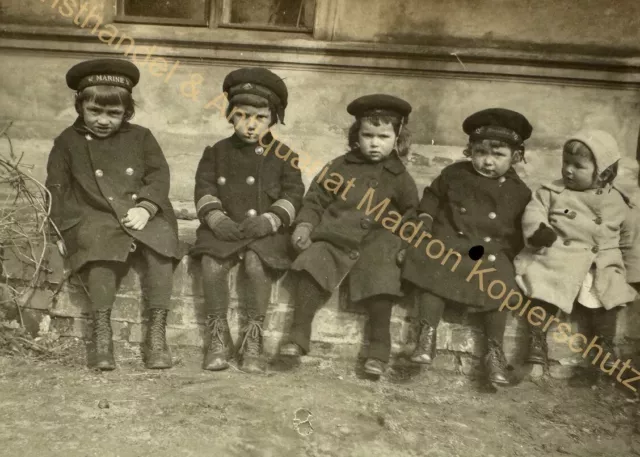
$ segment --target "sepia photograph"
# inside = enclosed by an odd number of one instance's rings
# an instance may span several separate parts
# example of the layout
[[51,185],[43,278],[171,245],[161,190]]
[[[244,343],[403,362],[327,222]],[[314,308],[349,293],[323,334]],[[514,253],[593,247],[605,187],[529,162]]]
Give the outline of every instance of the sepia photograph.
[[640,457],[640,3],[630,0],[99,0],[0,0],[0,457]]

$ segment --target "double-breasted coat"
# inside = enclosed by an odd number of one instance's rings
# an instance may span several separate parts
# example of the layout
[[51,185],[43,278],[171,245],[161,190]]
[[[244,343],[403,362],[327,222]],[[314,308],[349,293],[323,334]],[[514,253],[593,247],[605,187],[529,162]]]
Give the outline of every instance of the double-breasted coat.
[[541,222],[551,227],[559,237],[550,247],[535,248],[528,245],[515,259],[515,271],[522,279],[524,291],[529,297],[545,301],[558,307],[569,314],[583,282],[591,268],[595,265],[594,289],[596,294],[606,310],[633,301],[636,296],[635,290],[628,285],[625,263],[629,264],[631,274],[628,282],[637,282],[640,265],[640,245],[637,233],[640,228],[636,226],[637,218],[632,211],[638,211],[621,192],[611,185],[599,190],[574,191],[566,188],[560,179],[541,187],[534,195],[523,216],[523,229],[525,239],[529,238],[538,228]]
[[[285,144],[276,140],[268,132],[257,144],[246,143],[234,135],[206,148],[198,166],[195,179],[195,198],[197,213],[202,223],[196,231],[197,240],[190,252],[195,258],[205,255],[222,260],[248,249],[255,252],[266,265],[277,270],[288,269],[295,254],[290,243],[290,226],[300,208],[305,189],[298,164],[298,156]],[[240,223],[246,218],[269,212],[275,213],[282,220],[282,225],[277,232],[258,239],[249,238],[236,241],[219,240],[210,229],[204,219],[210,210],[222,210],[234,221]]]
[[[148,128],[125,122],[117,133],[105,139],[92,138],[79,118],[72,126],[66,129],[56,138],[48,160],[46,186],[51,194],[51,218],[61,232],[67,249],[69,262],[72,269],[77,270],[88,262],[101,260],[108,261],[126,261],[133,245],[134,240],[147,246],[163,256],[179,259],[182,255],[178,237],[177,221],[169,199],[170,175],[169,168],[161,148]],[[157,213],[149,220],[145,228],[139,231],[126,228],[121,222],[131,208],[143,200],[154,204],[158,209]]]
[[[380,294],[402,296],[399,268],[396,263],[396,256],[402,247],[402,241],[392,230],[413,214],[418,201],[418,194],[416,184],[395,152],[383,162],[372,163],[357,151],[352,151],[329,162],[312,183],[306,195],[296,223],[310,223],[314,228],[311,234],[312,245],[299,255],[292,266],[294,270],[306,270],[327,291],[334,290],[348,275],[350,299],[356,301]],[[395,224],[391,215],[392,210],[403,219]],[[325,183],[341,181],[339,189]],[[351,179],[353,186],[347,184]]]
[[[471,311],[485,311],[497,309],[502,301],[488,295],[489,284],[495,280],[501,281],[505,284],[507,292],[511,289],[517,290],[512,261],[523,245],[521,226],[521,218],[532,193],[513,168],[497,180],[485,177],[475,171],[470,161],[461,161],[446,167],[436,179],[425,189],[417,211],[419,215],[429,215],[433,220],[431,232],[432,238],[425,239],[416,247],[419,238],[414,238],[406,256],[402,277],[420,288],[451,301],[469,306]],[[499,296],[502,286],[498,284],[491,292],[493,296]],[[481,258],[472,258],[479,252]]]

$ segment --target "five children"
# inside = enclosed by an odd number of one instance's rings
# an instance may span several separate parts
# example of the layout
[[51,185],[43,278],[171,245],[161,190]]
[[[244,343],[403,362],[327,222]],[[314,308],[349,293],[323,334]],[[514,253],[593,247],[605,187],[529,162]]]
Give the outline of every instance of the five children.
[[[273,280],[287,269],[296,277],[295,312],[289,340],[280,348],[281,355],[297,357],[308,352],[313,316],[333,291],[347,280],[351,301],[361,301],[369,310],[370,336],[366,373],[382,375],[390,353],[390,317],[394,298],[404,295],[402,282],[414,287],[420,314],[420,334],[411,361],[429,365],[435,356],[437,328],[445,306],[461,307],[476,316],[485,331],[487,379],[496,384],[509,384],[502,345],[506,316],[486,288],[498,281],[507,289],[520,290],[551,312],[578,309],[588,312],[605,348],[613,348],[616,308],[635,299],[640,275],[640,233],[628,200],[613,184],[620,155],[614,139],[603,131],[588,131],[572,136],[563,147],[563,180],[545,185],[533,195],[512,167],[524,158],[525,142],[534,130],[523,114],[495,107],[470,115],[462,125],[469,142],[463,154],[470,159],[448,166],[423,192],[422,200],[402,160],[409,150],[408,117],[413,108],[405,101],[387,94],[366,95],[351,102],[346,110],[356,118],[348,134],[348,152],[329,162],[315,178],[305,196],[297,155],[270,133],[271,126],[283,121],[289,93],[282,79],[264,68],[243,68],[229,73],[222,84],[229,103],[226,114],[234,134],[205,149],[195,176],[195,203],[200,225],[191,255],[201,262],[208,331],[203,369],[214,371],[226,369],[234,347],[227,319],[229,303],[228,274],[239,262],[246,277],[246,322],[237,345],[244,371],[264,372],[263,327]],[[173,261],[181,258],[176,221],[169,198],[169,166],[149,129],[129,123],[135,111],[132,90],[141,75],[131,62],[115,59],[85,61],[68,70],[67,83],[76,93],[77,121],[56,139],[48,160],[46,185],[51,194],[51,218],[63,235],[58,246],[72,268],[85,276],[94,314],[95,367],[105,370],[115,369],[110,316],[119,283],[135,256],[141,256],[146,266],[143,286],[150,313],[146,360],[147,368],[172,367],[164,333],[171,295]],[[529,361],[538,363],[546,361],[545,330],[534,327],[532,333]],[[396,231],[404,221],[413,221],[422,229],[408,240]],[[602,368],[616,369],[610,357]]]

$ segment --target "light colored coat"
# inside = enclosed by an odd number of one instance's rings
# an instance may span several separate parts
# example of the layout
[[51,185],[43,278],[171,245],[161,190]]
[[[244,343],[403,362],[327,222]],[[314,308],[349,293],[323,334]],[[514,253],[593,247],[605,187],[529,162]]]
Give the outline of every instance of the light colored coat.
[[529,297],[545,301],[556,306],[569,314],[583,282],[593,263],[595,267],[594,289],[604,308],[609,309],[633,301],[637,293],[627,283],[640,281],[640,233],[638,210],[616,187],[608,186],[601,190],[574,191],[566,188],[561,179],[549,184],[543,185],[535,194],[524,213],[522,223],[525,241],[532,236],[541,223],[551,226],[559,237],[551,247],[534,248],[528,245],[514,260],[515,271],[520,277]]

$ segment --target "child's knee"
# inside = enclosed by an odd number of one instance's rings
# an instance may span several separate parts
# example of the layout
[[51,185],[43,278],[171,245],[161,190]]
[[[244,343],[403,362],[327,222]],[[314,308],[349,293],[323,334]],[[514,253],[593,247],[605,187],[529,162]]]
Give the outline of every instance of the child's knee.
[[266,276],[265,268],[261,259],[255,252],[251,251],[247,251],[244,258],[244,262],[245,270],[247,274],[250,278],[262,278]]
[[223,260],[222,261],[206,255],[202,257],[201,262],[203,278],[207,279],[210,278],[214,280],[220,280],[224,279],[229,272],[230,268],[229,262]]

